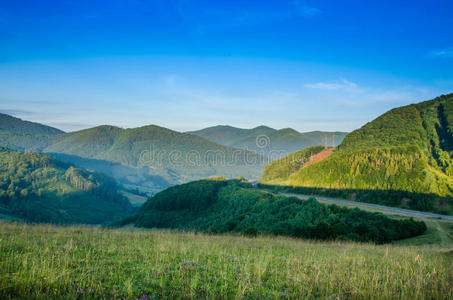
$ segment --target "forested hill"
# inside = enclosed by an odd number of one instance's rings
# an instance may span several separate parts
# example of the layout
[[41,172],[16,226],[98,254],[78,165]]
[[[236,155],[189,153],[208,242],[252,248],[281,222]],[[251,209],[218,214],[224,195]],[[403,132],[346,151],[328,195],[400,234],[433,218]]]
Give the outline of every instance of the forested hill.
[[221,175],[227,177],[246,176],[250,178],[258,178],[264,168],[264,158],[256,153],[239,149],[223,146],[194,135],[176,132],[166,128],[152,125],[137,128],[125,129],[112,126],[100,126],[76,132],[66,134],[57,141],[45,149],[45,152],[76,156],[88,159],[120,164],[132,168],[144,168],[148,174],[159,178],[169,184],[175,184],[212,176]]
[[46,154],[29,152],[24,153],[0,147],[0,214],[18,217],[27,221],[36,222],[65,223],[79,223],[100,224],[113,222],[130,214],[132,209],[128,201],[118,193],[116,182],[112,179],[102,174],[81,169],[55,159]]
[[[391,110],[359,129],[348,134],[342,143],[333,154],[321,161],[307,166],[303,166],[296,172],[287,178],[262,179],[262,183],[285,186],[297,186],[301,192],[322,192],[363,201],[375,202],[389,205],[452,214],[453,208],[453,93],[417,104],[409,105]],[[272,173],[274,166],[269,166],[264,173]]]
[[46,147],[50,143],[49,138],[53,136],[64,133],[64,132],[58,129],[38,123],[23,120],[6,114],[0,113],[0,146],[8,147],[8,148],[20,150],[40,150]]
[[305,148],[289,155],[281,159],[270,162],[265,168],[261,180],[263,182],[272,183],[275,181],[277,183],[287,179],[301,168],[312,161],[314,157],[327,149],[323,146],[313,146],[311,147]]
[[23,120],[6,114],[0,113],[0,129],[7,130],[16,133],[34,135],[41,135],[39,136],[48,135],[52,135],[64,133],[63,131],[56,128],[33,122]]
[[277,196],[251,187],[251,185],[241,180],[225,180],[220,177],[208,180],[203,180],[172,187],[157,194],[146,202],[137,214],[119,223],[119,225],[133,224],[138,227],[155,228],[176,228],[218,233],[235,232],[252,235],[260,233],[319,239],[337,239],[383,243],[405,238],[421,234],[426,230],[426,225],[422,222],[411,220],[393,220],[380,213],[372,213],[356,209],[343,208],[333,205],[327,205],[321,204],[314,199],[304,200],[293,197]]
[[153,125],[127,129],[107,125],[99,126],[75,132],[65,133],[57,129],[40,124],[30,122],[2,114],[0,118],[0,146],[22,151],[34,151],[45,152],[60,160],[69,162],[82,167],[99,171],[113,177],[121,183],[144,191],[153,192],[163,189],[171,185],[211,176],[235,177],[241,175],[256,179],[260,177],[267,159],[260,155],[253,152],[220,145],[199,136],[176,132],[169,129]]
[[340,144],[346,135],[346,132],[324,132],[320,131],[306,132],[301,133],[291,128],[287,128],[278,130],[265,126],[261,126],[251,129],[245,129],[222,125],[210,127],[201,130],[188,132],[191,134],[197,135],[222,145],[244,149],[251,150],[278,158],[294,152],[306,147],[321,145],[336,146]]

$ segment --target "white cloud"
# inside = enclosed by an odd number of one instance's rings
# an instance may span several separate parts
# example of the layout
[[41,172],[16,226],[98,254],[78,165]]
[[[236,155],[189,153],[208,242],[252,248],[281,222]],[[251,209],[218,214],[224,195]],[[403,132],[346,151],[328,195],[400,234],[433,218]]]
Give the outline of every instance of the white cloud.
[[328,90],[339,90],[356,91],[360,90],[359,86],[355,83],[347,80],[345,79],[339,79],[341,80],[337,80],[328,82],[320,82],[308,84],[305,85],[305,87],[313,89]]
[[453,58],[453,48],[451,47],[449,48],[442,49],[440,50],[432,51],[430,54],[430,56],[444,58]]

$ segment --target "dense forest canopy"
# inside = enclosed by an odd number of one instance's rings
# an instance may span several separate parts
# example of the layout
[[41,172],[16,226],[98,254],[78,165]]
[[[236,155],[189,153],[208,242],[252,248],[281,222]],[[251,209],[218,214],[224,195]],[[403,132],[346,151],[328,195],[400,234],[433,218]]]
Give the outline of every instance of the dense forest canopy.
[[[266,176],[260,182],[264,184],[281,186],[296,187],[301,192],[319,192],[389,205],[432,211],[448,214],[453,214],[453,93],[433,100],[394,109],[386,113],[359,129],[348,134],[335,153],[320,162],[302,167],[296,172],[287,177],[278,178]],[[284,159],[266,167],[264,174],[277,173],[276,165],[285,164]]]
[[18,217],[27,221],[38,222],[63,223],[85,223],[96,224],[112,222],[126,216],[132,212],[132,208],[127,200],[119,194],[117,184],[113,179],[102,174],[75,167],[70,164],[59,161],[45,154],[28,152],[24,153],[0,147],[0,213]]
[[384,243],[421,234],[426,230],[426,226],[423,222],[410,219],[399,220],[391,219],[380,213],[372,213],[357,209],[342,208],[335,205],[323,205],[314,199],[304,200],[293,197],[277,196],[254,188],[249,184],[240,179],[230,181],[220,178],[208,180],[203,180],[172,187],[157,194],[148,200],[135,216],[128,218],[118,225],[133,224],[138,227],[155,228],[172,228],[194,230],[217,233],[234,232],[252,235],[260,233],[319,239],[338,239]]
[[286,179],[291,175],[298,171],[302,167],[310,161],[310,158],[324,150],[326,148],[323,146],[313,146],[311,147],[305,148],[287,156],[279,160],[274,161],[268,164],[265,169],[262,176],[262,181],[269,181],[276,180],[278,181]]

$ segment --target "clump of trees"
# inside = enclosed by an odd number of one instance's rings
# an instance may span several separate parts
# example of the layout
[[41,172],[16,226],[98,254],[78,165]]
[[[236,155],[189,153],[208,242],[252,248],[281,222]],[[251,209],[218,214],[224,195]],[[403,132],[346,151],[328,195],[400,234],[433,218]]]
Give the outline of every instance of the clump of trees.
[[294,197],[277,196],[254,188],[244,181],[238,180],[218,180],[204,180],[173,187],[157,194],[151,198],[147,202],[135,216],[126,220],[122,224],[133,223],[138,227],[159,228],[171,228],[196,230],[217,233],[235,232],[253,236],[259,234],[285,235],[295,237],[325,240],[339,239],[366,242],[385,243],[422,234],[427,229],[424,222],[411,219],[392,219],[380,213],[367,212],[357,208],[352,209],[331,205],[324,205],[314,199],[304,200]]
[[32,152],[23,153],[0,147],[0,213],[8,214],[34,222],[67,223],[107,223],[123,217],[132,211],[130,204],[118,191],[118,186],[114,180],[102,174],[75,167],[70,164],[59,161],[45,154]]

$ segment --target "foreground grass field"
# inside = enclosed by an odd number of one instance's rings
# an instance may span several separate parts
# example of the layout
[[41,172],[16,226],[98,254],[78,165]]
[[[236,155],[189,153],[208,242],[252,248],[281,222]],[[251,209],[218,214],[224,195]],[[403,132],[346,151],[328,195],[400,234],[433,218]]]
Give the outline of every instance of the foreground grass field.
[[453,299],[453,255],[449,251],[433,246],[416,247],[393,245],[376,246],[369,244],[330,242],[315,242],[285,238],[225,236],[213,236],[189,233],[179,233],[159,231],[111,230],[98,227],[62,227],[42,225],[27,225],[15,223],[0,223],[0,298],[45,299],[53,298],[70,299],[96,298],[119,299],[207,298],[240,299],[316,298],[341,299]]

